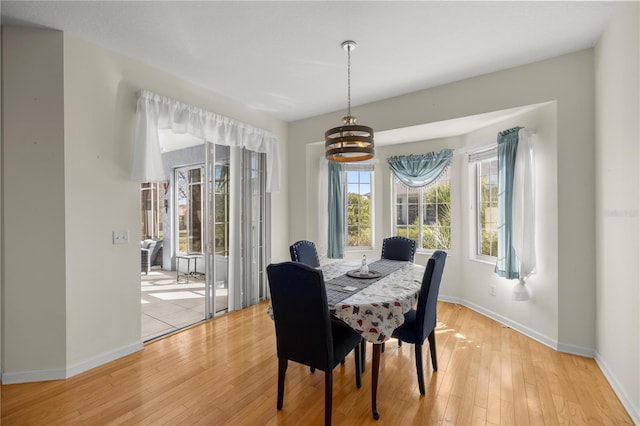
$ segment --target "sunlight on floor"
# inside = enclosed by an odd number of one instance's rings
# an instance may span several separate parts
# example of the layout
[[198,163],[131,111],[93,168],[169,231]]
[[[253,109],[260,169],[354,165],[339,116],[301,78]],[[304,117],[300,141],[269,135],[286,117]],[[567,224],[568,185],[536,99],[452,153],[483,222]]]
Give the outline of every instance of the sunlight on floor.
[[177,292],[173,292],[153,293],[147,293],[151,296],[157,297],[162,300],[174,300],[185,299],[202,298],[205,294],[197,294],[196,292],[184,291]]

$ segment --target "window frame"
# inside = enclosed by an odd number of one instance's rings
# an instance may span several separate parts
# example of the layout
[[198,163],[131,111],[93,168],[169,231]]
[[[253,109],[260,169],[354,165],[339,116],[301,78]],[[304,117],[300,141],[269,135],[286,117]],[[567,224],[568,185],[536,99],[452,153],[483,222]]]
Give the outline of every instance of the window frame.
[[[409,208],[409,195],[412,191],[416,191],[418,200],[416,217],[420,225],[418,227],[418,235],[416,239],[416,252],[423,253],[431,253],[437,250],[451,250],[452,239],[451,236],[452,228],[451,221],[453,219],[450,214],[449,231],[449,247],[433,248],[427,248],[423,247],[424,233],[424,227],[432,227],[424,222],[427,205],[424,201],[425,194],[433,187],[441,184],[440,179],[446,175],[449,186],[449,190],[450,198],[448,203],[450,212],[452,207],[451,192],[451,166],[449,166],[437,180],[428,185],[418,188],[408,188],[391,173],[392,224],[392,235],[396,236],[400,235],[404,236],[408,236],[409,223],[402,225],[401,229],[408,230],[403,235],[398,232],[399,227],[397,222],[398,216],[398,186],[403,187],[407,189],[407,211]],[[438,201],[436,204],[443,204]],[[409,222],[408,215],[407,222]]]
[[[141,214],[141,240],[148,239],[154,239],[156,240],[163,239],[164,231],[164,216],[167,212],[168,206],[168,200],[164,199],[168,182],[156,183],[158,182],[146,182],[140,184]],[[144,235],[144,230],[150,230],[150,233]],[[147,212],[149,217],[144,217]],[[163,213],[163,207],[165,210]]]
[[[204,249],[203,244],[205,243],[204,222],[204,205],[205,183],[205,164],[195,164],[188,166],[178,167],[174,169],[174,178],[175,186],[174,200],[175,210],[173,214],[175,238],[175,251],[176,255],[181,255],[195,253],[203,253]],[[180,237],[180,201],[178,173],[185,173],[188,177],[193,170],[200,169],[200,181],[196,183],[187,178],[187,187],[189,191],[188,205],[193,204],[192,196],[192,186],[198,185],[200,194],[198,202],[200,211],[200,229],[199,236],[200,250],[194,250],[194,240],[189,237],[192,233],[193,225],[186,215],[187,223],[185,226],[189,227],[187,234],[186,245],[187,251],[182,251]],[[191,214],[190,208],[187,208],[186,214]]]
[[[374,203],[374,167],[373,163],[349,163],[343,165],[343,169],[344,195],[344,242],[343,242],[345,251],[359,251],[372,249],[374,245]],[[369,173],[369,184],[370,188],[369,195],[369,232],[370,238],[369,245],[348,245],[349,231],[349,225],[348,220],[349,210],[348,189],[350,183],[348,177],[350,172]],[[362,184],[359,178],[357,185]],[[352,181],[351,184],[357,184]]]
[[[489,148],[480,149],[469,154],[469,168],[470,172],[473,176],[473,183],[472,202],[474,206],[474,224],[473,241],[471,245],[474,249],[472,256],[475,260],[491,263],[495,263],[497,259],[497,252],[495,256],[482,253],[483,238],[482,235],[483,230],[481,214],[482,210],[483,202],[481,198],[483,194],[482,188],[481,167],[482,163],[493,161],[497,161],[497,146],[493,146]],[[488,176],[495,176],[495,185],[497,189],[497,180],[498,172],[496,163],[495,168],[495,174],[492,173]],[[497,194],[494,202],[489,200],[488,205],[495,204],[497,210]],[[496,228],[494,241],[497,241],[497,230]],[[494,221],[497,225],[497,216]]]

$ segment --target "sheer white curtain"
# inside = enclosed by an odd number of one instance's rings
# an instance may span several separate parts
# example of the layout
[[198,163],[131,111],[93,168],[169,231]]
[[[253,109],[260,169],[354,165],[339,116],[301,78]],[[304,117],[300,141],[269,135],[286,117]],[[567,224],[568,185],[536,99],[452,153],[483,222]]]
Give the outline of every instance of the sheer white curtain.
[[519,283],[514,286],[513,293],[513,298],[517,300],[527,300],[529,296],[527,290],[524,286],[527,278],[535,272],[536,266],[535,239],[535,169],[534,144],[535,130],[526,128],[519,129],[514,175],[514,186],[512,200],[512,219],[513,223],[512,242],[519,265]]
[[198,138],[222,145],[240,147],[253,151],[266,154],[267,170],[266,192],[277,192],[279,188],[279,154],[277,138],[270,132],[203,109],[174,100],[142,89],[138,94],[134,139],[132,179],[141,182],[161,182],[166,180],[162,160],[158,134],[159,129],[170,129],[175,133],[183,134],[187,133]]

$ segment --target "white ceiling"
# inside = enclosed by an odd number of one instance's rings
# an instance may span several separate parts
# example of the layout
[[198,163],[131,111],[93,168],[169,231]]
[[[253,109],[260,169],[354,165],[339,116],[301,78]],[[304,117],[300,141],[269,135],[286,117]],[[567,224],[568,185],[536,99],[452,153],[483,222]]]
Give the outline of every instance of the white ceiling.
[[347,54],[340,46],[344,40],[353,39],[359,45],[352,55],[352,106],[362,104],[560,55],[595,46],[615,6],[613,2],[431,1],[162,1],[1,1],[2,24],[26,24],[58,29],[80,38],[131,57],[283,120],[292,121],[329,112],[347,110]]
[[[340,46],[344,40],[355,40],[359,46],[352,53],[351,92],[352,106],[363,104],[592,47],[597,43],[615,7],[615,2],[577,1],[496,1],[133,1],[0,1],[3,24],[40,26],[59,30],[133,58],[285,121],[291,121],[347,109],[347,54]],[[376,146],[462,135],[531,109],[526,107],[375,133]],[[165,149],[170,150],[192,145],[198,141],[164,137]]]

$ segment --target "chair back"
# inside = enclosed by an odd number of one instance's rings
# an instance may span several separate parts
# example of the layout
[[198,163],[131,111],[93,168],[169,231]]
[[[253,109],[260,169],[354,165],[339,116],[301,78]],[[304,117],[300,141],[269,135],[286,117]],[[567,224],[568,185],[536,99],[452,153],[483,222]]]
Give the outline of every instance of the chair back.
[[381,258],[386,259],[404,261],[409,261],[413,262],[416,249],[416,243],[414,240],[400,236],[394,236],[383,239]]
[[428,261],[423,277],[421,288],[416,311],[416,341],[423,342],[426,338],[436,326],[437,306],[437,302],[441,280],[445,264],[447,253],[443,251],[435,251]]
[[163,248],[163,240],[161,239],[156,241],[152,251],[150,255],[150,258],[151,266],[162,265],[163,258],[158,259],[158,257],[160,253]]
[[291,260],[294,262],[298,262],[303,263],[312,267],[319,267],[320,263],[315,244],[313,242],[305,240],[300,240],[290,246],[289,251],[290,249]]
[[334,365],[333,358],[333,340],[329,312],[323,275],[322,271],[313,268],[299,262],[285,262],[277,264],[270,264],[267,268],[268,279],[271,295],[272,312],[275,325],[278,357],[301,363],[318,369],[322,371],[331,371]]

